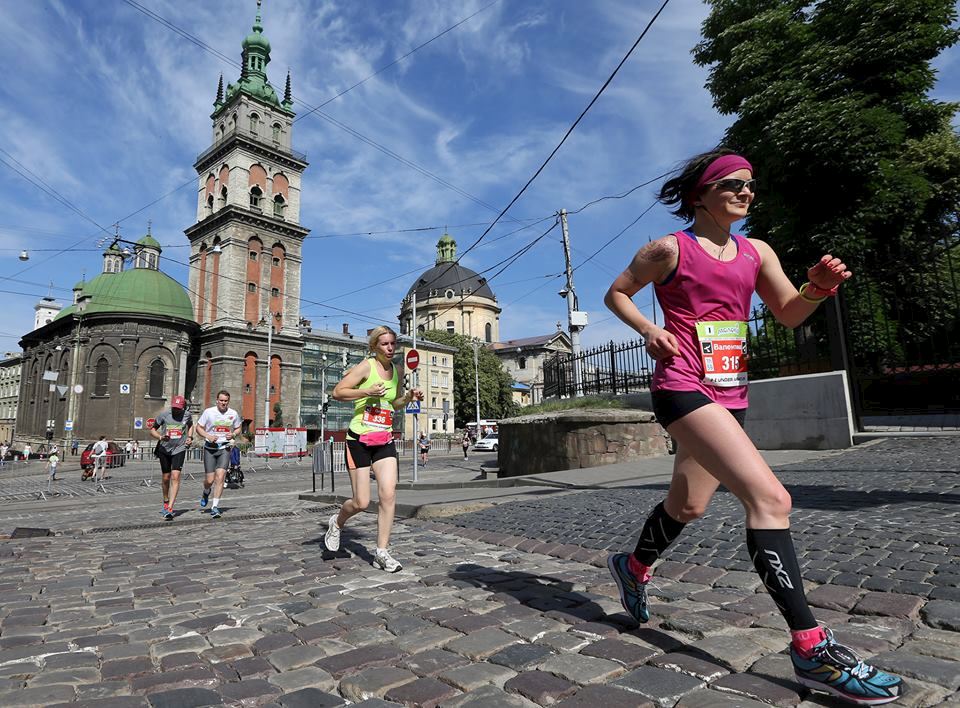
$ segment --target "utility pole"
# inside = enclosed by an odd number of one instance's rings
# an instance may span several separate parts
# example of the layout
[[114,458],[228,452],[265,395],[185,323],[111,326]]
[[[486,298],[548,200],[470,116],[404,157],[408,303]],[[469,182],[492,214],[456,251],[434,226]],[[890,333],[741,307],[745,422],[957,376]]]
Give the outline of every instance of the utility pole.
[[[418,482],[418,457],[417,453],[419,422],[419,412],[413,415],[413,437],[411,443],[411,449],[413,461],[413,482]],[[414,350],[417,346],[417,332],[418,328],[417,317],[417,301],[416,288],[414,288],[412,295],[412,344]],[[411,372],[411,385],[414,389],[418,387],[419,375],[419,366]]]
[[475,387],[476,409],[476,431],[477,439],[480,440],[480,410],[479,387],[478,351],[481,345],[479,341],[475,339],[472,343],[474,351],[475,375]]
[[265,394],[264,403],[265,407],[264,414],[264,428],[269,428],[270,418],[270,403],[271,393],[270,389],[272,369],[272,342],[273,320],[273,313],[268,310],[266,316],[266,321],[268,329],[267,334],[267,357]]
[[582,362],[580,358],[581,349],[580,342],[580,332],[588,325],[588,317],[587,312],[578,310],[578,299],[576,295],[573,280],[573,271],[570,253],[570,245],[566,209],[560,209],[560,216],[562,229],[565,264],[566,282],[565,288],[559,294],[567,300],[568,324],[571,342],[573,362],[574,384],[574,396],[583,396],[582,379]]

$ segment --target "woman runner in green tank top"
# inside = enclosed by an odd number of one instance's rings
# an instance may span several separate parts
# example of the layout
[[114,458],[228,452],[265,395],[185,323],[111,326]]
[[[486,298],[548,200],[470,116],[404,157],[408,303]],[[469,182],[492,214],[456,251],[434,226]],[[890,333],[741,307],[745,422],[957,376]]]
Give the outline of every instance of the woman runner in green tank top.
[[328,551],[339,551],[341,529],[348,519],[368,507],[370,500],[370,470],[374,473],[378,487],[378,530],[373,565],[388,572],[397,572],[403,567],[389,554],[388,547],[395,511],[395,493],[398,476],[397,452],[392,439],[393,415],[411,401],[423,399],[423,392],[416,388],[402,394],[397,368],[392,362],[396,349],[396,332],[382,325],[371,332],[368,343],[371,356],[350,370],[334,389],[332,396],[337,401],[354,401],[354,414],[348,429],[346,448],[347,466],[351,477],[352,495],[329,520],[324,542]]

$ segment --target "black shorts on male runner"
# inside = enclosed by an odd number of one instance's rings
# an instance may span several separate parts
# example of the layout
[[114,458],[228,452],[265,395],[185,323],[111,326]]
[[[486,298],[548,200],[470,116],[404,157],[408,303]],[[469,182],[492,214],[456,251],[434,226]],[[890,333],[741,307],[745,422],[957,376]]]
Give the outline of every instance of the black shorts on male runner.
[[170,474],[172,470],[180,470],[182,471],[186,455],[186,449],[176,454],[171,454],[165,450],[161,445],[157,450],[157,456],[160,464],[162,475]]
[[345,458],[348,469],[359,469],[371,467],[373,463],[391,457],[397,458],[398,454],[393,440],[385,445],[375,446],[369,446],[359,441],[359,437],[352,431],[348,431],[346,438]]
[[[677,391],[661,389],[651,393],[653,410],[658,422],[665,428],[686,415],[704,406],[715,402],[700,391]],[[728,409],[742,428],[744,426],[747,409]]]
[[217,469],[221,469],[225,470],[229,467],[230,447],[209,447],[205,445],[203,449],[204,470],[206,475],[213,475]]

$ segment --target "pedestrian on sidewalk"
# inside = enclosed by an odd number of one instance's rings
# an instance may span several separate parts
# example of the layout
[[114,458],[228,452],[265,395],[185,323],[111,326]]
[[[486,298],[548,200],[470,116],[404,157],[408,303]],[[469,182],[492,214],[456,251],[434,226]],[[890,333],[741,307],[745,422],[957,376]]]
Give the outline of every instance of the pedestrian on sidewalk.
[[101,435],[98,440],[93,446],[91,456],[94,462],[94,476],[95,482],[101,482],[105,477],[106,465],[106,461],[109,445],[106,440],[106,436]]
[[231,397],[229,391],[221,390],[217,393],[216,405],[203,411],[195,426],[196,433],[205,440],[203,451],[205,477],[202,494],[199,503],[202,512],[207,506],[212,491],[212,505],[210,509],[211,519],[218,519],[222,515],[219,505],[223,491],[226,472],[229,462],[230,448],[235,444],[242,425],[242,420],[237,412],[229,406]]
[[427,465],[430,447],[430,438],[425,433],[421,432],[418,439],[418,446],[420,457],[420,462],[423,467]]
[[22,455],[22,459],[24,463],[28,463],[30,459],[32,452],[31,446],[29,443],[25,443],[23,448]]
[[47,467],[50,481],[57,481],[56,473],[58,464],[60,459],[58,446],[54,445],[51,450],[48,458]]
[[[760,577],[791,629],[790,654],[798,682],[857,704],[881,704],[896,700],[904,690],[901,679],[862,662],[851,649],[836,642],[829,630],[818,625],[808,605],[790,531],[791,498],[743,430],[747,404],[747,324],[754,290],[782,325],[798,327],[852,275],[841,260],[826,254],[807,271],[808,281],[798,291],[785,276],[775,252],[765,242],[731,233],[732,224],[746,217],[757,190],[752,167],[746,159],[722,148],[695,157],[661,187],[659,201],[677,208],[671,213],[690,223],[686,228],[651,242],[640,249],[606,294],[605,305],[643,337],[648,352],[657,363],[651,386],[654,414],[678,445],[672,480],[666,498],[651,511],[632,554],[618,553],[607,558],[625,609],[640,623],[649,619],[645,587],[652,576],[652,567],[688,523],[702,516],[720,483],[736,496],[746,509],[746,547]],[[661,328],[643,316],[631,298],[652,283],[665,317]]]
[[74,437],[71,443],[71,455],[73,456],[77,455],[79,447],[79,438]]
[[395,492],[398,475],[398,457],[392,434],[394,412],[403,409],[409,402],[423,400],[422,390],[415,388],[403,393],[397,369],[393,362],[396,349],[396,334],[390,327],[380,326],[371,331],[368,342],[370,356],[352,368],[336,386],[332,394],[334,400],[354,402],[354,414],[347,431],[345,454],[352,485],[352,497],[343,504],[338,513],[330,517],[324,539],[325,548],[333,552],[339,550],[341,531],[347,520],[368,507],[370,500],[370,470],[376,477],[378,495],[378,519],[377,542],[373,562],[373,566],[392,573],[402,569],[402,565],[392,557],[388,549],[395,509]]
[[5,441],[0,446],[0,467],[5,466],[6,457],[9,450],[9,447]]
[[[156,448],[156,454],[160,464],[163,505],[161,513],[166,521],[175,519],[174,508],[180,485],[180,479],[186,455],[186,450],[193,443],[194,427],[192,416],[186,409],[185,396],[177,395],[171,399],[171,409],[158,415],[150,432],[151,436],[158,441]],[[129,454],[133,455],[133,443],[127,442],[131,449]]]
[[463,457],[464,461],[468,461],[468,453],[470,445],[470,440],[469,436],[465,430],[462,438],[461,443],[463,453]]

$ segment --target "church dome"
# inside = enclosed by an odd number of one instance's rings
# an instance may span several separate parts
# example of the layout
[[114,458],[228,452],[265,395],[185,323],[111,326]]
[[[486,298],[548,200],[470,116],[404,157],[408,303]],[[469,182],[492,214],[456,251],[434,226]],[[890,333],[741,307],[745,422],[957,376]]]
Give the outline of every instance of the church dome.
[[[194,320],[192,304],[182,286],[172,278],[158,270],[147,268],[138,268],[116,273],[104,273],[83,284],[82,297],[89,298],[83,314],[116,313],[134,313],[189,320]],[[76,305],[62,309],[55,319],[67,317],[76,311]]]
[[408,290],[407,299],[416,292],[417,300],[421,302],[429,298],[441,297],[458,298],[469,295],[497,300],[486,279],[474,271],[456,262],[456,241],[446,232],[437,243],[437,257],[435,266],[423,273]]
[[161,250],[161,244],[149,233],[148,233],[136,242],[136,245],[144,247],[153,248],[159,251]]

